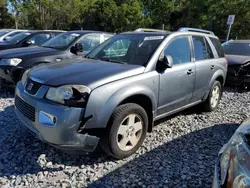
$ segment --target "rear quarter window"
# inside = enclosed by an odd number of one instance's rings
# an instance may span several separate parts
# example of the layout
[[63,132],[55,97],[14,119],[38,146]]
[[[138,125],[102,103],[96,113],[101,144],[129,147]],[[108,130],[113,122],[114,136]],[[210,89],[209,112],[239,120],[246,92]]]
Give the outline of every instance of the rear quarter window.
[[215,48],[219,57],[220,58],[221,58],[225,57],[224,51],[220,42],[219,39],[214,38],[210,37],[209,37]]

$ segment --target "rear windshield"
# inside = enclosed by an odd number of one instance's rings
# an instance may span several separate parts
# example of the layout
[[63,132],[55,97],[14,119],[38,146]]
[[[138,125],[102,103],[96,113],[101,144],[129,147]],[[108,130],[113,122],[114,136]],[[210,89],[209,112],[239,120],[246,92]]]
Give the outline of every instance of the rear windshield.
[[214,46],[216,50],[218,55],[220,58],[225,57],[223,49],[221,45],[221,41],[220,43],[219,39],[214,38],[210,37],[210,39]]
[[32,34],[29,32],[23,32],[21,33],[20,33],[14,36],[9,39],[6,40],[9,42],[15,44],[22,40]]
[[0,33],[0,37],[6,34],[7,33],[9,32],[6,31],[1,31]]
[[165,35],[132,35],[127,34],[123,35],[117,35],[108,40],[92,51],[86,58],[97,59],[110,62],[126,64],[141,65],[145,66],[151,56],[165,37]]
[[228,43],[223,46],[225,53],[225,54],[234,55],[250,56],[250,43]]

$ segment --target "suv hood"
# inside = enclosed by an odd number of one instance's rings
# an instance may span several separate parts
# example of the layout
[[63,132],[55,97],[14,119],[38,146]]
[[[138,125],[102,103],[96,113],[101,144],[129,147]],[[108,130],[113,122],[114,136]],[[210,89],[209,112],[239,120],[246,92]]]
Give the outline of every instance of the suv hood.
[[226,59],[228,60],[228,64],[231,65],[240,65],[245,64],[245,63],[250,61],[250,56],[246,56],[234,55],[226,55]]
[[32,69],[28,76],[34,78],[40,82],[46,85],[53,86],[57,86],[70,84],[74,84],[85,85],[93,89],[100,86],[108,83],[114,81],[143,73],[145,69],[145,67],[138,65],[131,65],[114,63],[96,60],[84,59],[83,61],[73,62],[58,63],[54,63],[47,65],[43,65]]
[[39,55],[48,54],[55,52],[58,52],[58,49],[47,48],[43,47],[23,47],[21,48],[10,49],[8,50],[0,51],[0,58],[7,58],[5,59],[12,58],[21,58],[27,56],[33,56],[34,58],[34,55],[39,56]]

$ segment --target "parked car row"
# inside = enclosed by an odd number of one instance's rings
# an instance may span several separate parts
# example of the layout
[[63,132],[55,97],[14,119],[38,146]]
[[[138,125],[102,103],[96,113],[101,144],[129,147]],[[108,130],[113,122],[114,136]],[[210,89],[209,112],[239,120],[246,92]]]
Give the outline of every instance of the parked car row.
[[[203,106],[204,111],[212,111],[216,109],[220,101],[228,69],[229,75],[227,82],[231,82],[231,75],[235,80],[236,73],[230,55],[243,55],[237,43],[244,44],[247,50],[247,42],[232,41],[222,46],[218,38],[210,31],[191,28],[181,28],[175,32],[168,32],[160,30],[146,29],[139,29],[133,32],[122,33],[117,35],[96,31],[73,31],[58,33],[51,36],[52,31],[47,31],[48,41],[41,44],[34,42],[31,35],[39,31],[29,31],[18,34],[6,41],[23,41],[22,43],[40,45],[27,48],[20,48],[17,44],[16,49],[4,50],[0,52],[0,76],[3,84],[16,84],[15,109],[17,116],[26,128],[41,140],[57,148],[70,152],[86,151],[90,152],[94,151],[98,144],[108,154],[117,159],[125,158],[136,152],[143,142],[148,132],[152,131],[154,121],[198,104]],[[221,149],[215,169],[214,187],[233,185],[235,181],[239,185],[249,182],[248,167],[244,169],[248,163],[249,149],[247,149],[249,120],[242,124],[230,141]],[[238,74],[245,70],[249,63],[247,58],[236,57]],[[28,38],[17,39],[25,34],[30,33]],[[234,170],[233,168],[239,169],[240,164],[241,170]]]
[[[24,71],[32,67],[53,62],[60,62],[65,60],[70,59],[78,58],[83,56],[89,52],[94,48],[112,36],[114,34],[95,31],[71,31],[67,32],[51,31],[32,31],[28,33],[27,32],[21,33],[13,37],[5,43],[0,43],[0,46],[8,45],[13,47],[15,49],[4,50],[0,51],[0,81],[1,85],[9,86],[16,84],[20,80],[22,75]],[[29,44],[28,46],[36,45],[28,48],[20,46],[27,46],[25,44]]]

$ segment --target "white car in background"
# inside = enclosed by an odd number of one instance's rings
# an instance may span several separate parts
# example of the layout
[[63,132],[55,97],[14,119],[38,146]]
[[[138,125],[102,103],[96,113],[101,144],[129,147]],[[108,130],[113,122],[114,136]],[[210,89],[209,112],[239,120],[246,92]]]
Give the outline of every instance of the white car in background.
[[3,29],[1,30],[0,31],[0,42],[7,40],[12,37],[20,33],[28,31],[26,30],[22,30],[8,29]]

